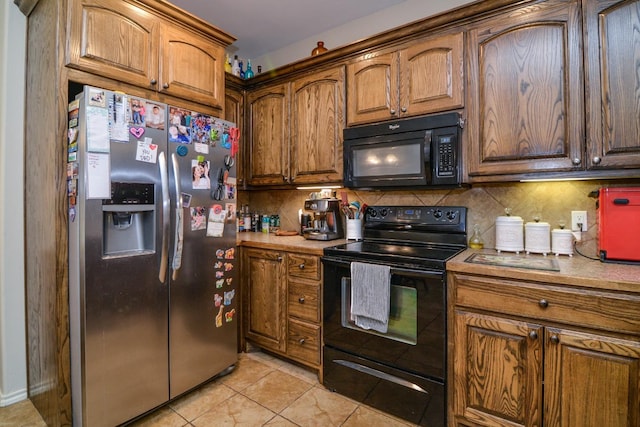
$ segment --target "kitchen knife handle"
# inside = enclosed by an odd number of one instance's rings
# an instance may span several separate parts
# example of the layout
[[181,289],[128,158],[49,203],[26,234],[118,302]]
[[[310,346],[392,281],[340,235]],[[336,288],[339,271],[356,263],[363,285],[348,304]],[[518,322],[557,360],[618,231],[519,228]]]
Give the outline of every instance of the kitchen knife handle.
[[175,200],[176,219],[175,230],[174,248],[172,268],[173,270],[172,277],[173,281],[177,279],[178,271],[181,267],[182,252],[183,246],[183,226],[184,221],[183,214],[183,201],[180,182],[180,172],[178,158],[176,153],[172,153],[172,161],[176,195]]
[[162,241],[161,256],[159,274],[159,279],[161,283],[165,283],[168,264],[168,244],[169,246],[168,236],[170,224],[170,200],[169,195],[167,163],[165,153],[161,151],[158,156],[158,163],[160,171],[162,199]]

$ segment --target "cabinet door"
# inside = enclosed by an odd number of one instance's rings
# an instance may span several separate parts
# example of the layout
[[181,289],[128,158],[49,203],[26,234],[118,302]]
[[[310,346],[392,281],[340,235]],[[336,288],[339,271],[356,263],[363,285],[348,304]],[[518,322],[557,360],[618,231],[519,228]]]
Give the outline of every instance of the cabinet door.
[[[225,120],[235,123],[240,130],[241,134],[243,134],[245,129],[244,124],[244,99],[241,91],[225,87],[225,99],[224,116]],[[239,188],[244,188],[245,184],[244,173],[244,148],[238,151],[236,159],[236,168],[237,184]],[[244,147],[244,138],[241,138],[240,144]]]
[[287,325],[286,312],[287,308],[286,283],[284,255],[276,251],[245,249],[243,253],[243,269],[245,273],[245,280],[243,284],[245,291],[245,317],[244,321],[245,337],[253,341],[257,344],[271,350],[282,352],[286,351],[287,331]]
[[347,65],[347,113],[349,125],[392,119],[398,115],[398,72],[399,66],[397,53],[389,53],[358,61]]
[[399,81],[400,85],[400,115],[418,115],[433,112],[459,108],[463,106],[463,33],[458,33],[425,40],[414,44],[408,48],[400,51],[399,59],[400,73]]
[[542,406],[542,329],[540,325],[498,317],[460,311],[455,311],[454,354],[452,359],[454,364],[453,405],[454,416],[479,425],[490,426],[541,426]]
[[585,38],[585,62],[587,90],[587,131],[588,153],[587,166],[594,168],[627,168],[640,166],[640,81],[638,77],[638,64],[640,60],[640,35],[638,31],[640,24],[640,1],[602,0],[588,0],[584,2]]
[[569,170],[583,167],[583,142],[584,138],[583,107],[583,83],[581,68],[581,27],[578,3],[573,1],[553,0],[521,8],[481,22],[468,32],[468,87],[467,100],[468,116],[467,125],[469,148],[467,163],[470,176],[493,176],[536,172]]
[[246,153],[246,168],[245,173],[248,185],[255,185],[283,184],[289,182],[289,124],[288,85],[281,84],[253,91],[248,97],[247,103],[248,115],[248,141]]
[[605,426],[630,427],[640,425],[640,342],[553,328],[547,328],[545,335],[545,405],[544,418],[546,427],[596,427]]
[[205,38],[188,33],[183,29],[169,25],[163,25],[162,30],[160,50],[160,74],[158,90],[165,93],[222,109],[224,105],[224,47]]
[[67,66],[143,87],[155,88],[153,81],[158,79],[158,38],[159,26],[157,18],[147,12],[121,0],[71,0],[69,5],[68,37],[65,62]]
[[341,182],[343,177],[343,139],[345,99],[344,94],[345,86],[344,67],[339,67],[326,71],[317,73],[297,80],[292,83],[291,145],[291,171],[290,182],[298,184]]

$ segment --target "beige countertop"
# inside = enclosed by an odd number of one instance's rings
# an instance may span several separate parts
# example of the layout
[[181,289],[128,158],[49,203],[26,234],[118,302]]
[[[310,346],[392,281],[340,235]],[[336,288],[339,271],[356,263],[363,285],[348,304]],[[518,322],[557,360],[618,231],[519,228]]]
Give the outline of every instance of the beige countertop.
[[282,250],[317,255],[322,255],[324,248],[341,244],[347,241],[342,239],[327,241],[306,240],[301,235],[291,236],[278,236],[272,233],[250,232],[237,233],[237,240],[239,245],[243,247],[250,247],[264,249]]
[[[500,253],[492,249],[476,250],[468,249],[447,262],[447,270],[460,273],[469,273],[511,279],[529,280],[553,284],[560,284],[598,289],[640,293],[640,264],[634,265],[615,263],[605,263],[598,260],[594,260],[575,254],[571,257],[564,255],[559,256],[530,254]],[[483,254],[530,259],[535,262],[544,263],[552,259],[557,261],[559,271],[544,270],[496,265],[479,264],[465,261],[474,254]]]

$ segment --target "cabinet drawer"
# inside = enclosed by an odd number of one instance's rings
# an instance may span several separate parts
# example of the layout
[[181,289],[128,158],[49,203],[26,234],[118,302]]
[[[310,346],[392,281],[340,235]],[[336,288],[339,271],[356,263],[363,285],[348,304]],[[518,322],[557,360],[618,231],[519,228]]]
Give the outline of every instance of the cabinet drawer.
[[640,334],[640,296],[600,291],[592,289],[581,289],[507,280],[496,280],[463,275],[455,275],[455,305],[550,321],[627,333]]
[[290,281],[288,288],[288,315],[312,322],[320,322],[319,297],[319,286],[316,282],[312,284]]
[[320,326],[300,322],[289,318],[287,354],[291,357],[315,366],[320,366]]
[[320,259],[318,256],[301,254],[289,254],[288,259],[287,268],[289,276],[309,279],[314,280],[320,280]]

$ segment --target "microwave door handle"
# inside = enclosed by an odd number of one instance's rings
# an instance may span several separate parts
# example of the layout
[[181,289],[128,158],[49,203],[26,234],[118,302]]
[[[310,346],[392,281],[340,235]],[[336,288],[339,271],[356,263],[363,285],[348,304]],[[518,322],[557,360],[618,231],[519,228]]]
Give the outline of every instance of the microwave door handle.
[[433,131],[428,129],[425,133],[424,144],[424,164],[429,167],[425,167],[425,176],[427,183],[432,183],[432,177],[431,172],[433,168],[432,163],[431,151],[433,136]]

